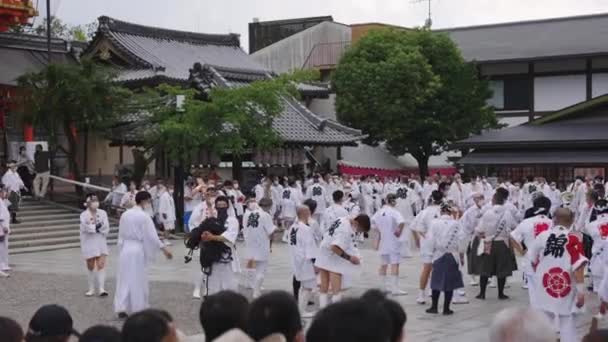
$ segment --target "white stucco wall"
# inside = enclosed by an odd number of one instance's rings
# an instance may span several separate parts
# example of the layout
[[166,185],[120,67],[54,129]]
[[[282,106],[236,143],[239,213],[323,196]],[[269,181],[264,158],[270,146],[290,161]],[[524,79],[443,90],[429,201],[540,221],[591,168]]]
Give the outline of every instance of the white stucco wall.
[[574,104],[584,101],[586,98],[586,75],[570,75],[566,76],[535,77],[534,81],[534,111],[550,111],[559,110]]

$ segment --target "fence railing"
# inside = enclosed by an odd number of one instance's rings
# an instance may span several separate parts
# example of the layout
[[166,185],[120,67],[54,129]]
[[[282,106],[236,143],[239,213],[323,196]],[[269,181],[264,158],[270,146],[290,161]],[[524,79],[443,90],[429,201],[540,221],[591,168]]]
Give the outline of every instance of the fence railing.
[[[104,200],[106,198],[107,194],[113,192],[121,196],[125,194],[124,192],[114,191],[110,188],[85,182],[81,182],[53,175],[49,175],[50,181],[48,191],[48,196],[51,201],[70,206],[82,208],[86,195],[90,193],[95,193],[99,199],[102,207],[112,216],[117,217],[124,208],[113,206],[109,203],[105,203]],[[76,191],[79,186],[81,191]]]

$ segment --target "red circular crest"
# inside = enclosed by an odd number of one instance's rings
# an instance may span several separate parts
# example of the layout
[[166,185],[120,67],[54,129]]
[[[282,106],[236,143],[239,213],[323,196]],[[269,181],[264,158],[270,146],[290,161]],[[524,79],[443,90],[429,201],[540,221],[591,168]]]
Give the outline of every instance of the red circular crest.
[[561,298],[565,297],[570,293],[572,289],[571,284],[571,278],[568,272],[559,267],[553,267],[548,272],[543,275],[543,285],[547,293],[552,297],[557,298]]

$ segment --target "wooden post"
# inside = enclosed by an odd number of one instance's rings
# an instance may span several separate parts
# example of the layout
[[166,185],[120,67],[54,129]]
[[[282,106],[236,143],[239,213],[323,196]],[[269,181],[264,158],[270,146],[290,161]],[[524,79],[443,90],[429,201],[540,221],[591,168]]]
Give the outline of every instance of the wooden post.
[[174,167],[174,192],[173,196],[175,204],[176,214],[176,230],[180,232],[184,232],[184,169],[183,162],[180,161],[178,165]]
[[242,158],[233,154],[232,159],[232,176],[233,180],[237,180],[240,183],[242,180]]

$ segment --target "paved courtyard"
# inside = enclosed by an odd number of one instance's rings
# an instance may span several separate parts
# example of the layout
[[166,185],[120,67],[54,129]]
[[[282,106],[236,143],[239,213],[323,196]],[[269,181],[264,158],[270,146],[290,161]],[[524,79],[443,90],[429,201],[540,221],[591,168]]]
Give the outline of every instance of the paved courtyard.
[[[0,314],[15,318],[25,326],[33,313],[41,304],[60,303],[69,309],[75,320],[75,327],[81,331],[94,324],[121,325],[112,310],[112,296],[105,298],[85,298],[86,278],[79,248],[59,251],[11,256],[11,264],[14,269],[13,276],[8,279],[0,279]],[[404,259],[401,280],[402,288],[408,291],[409,295],[397,298],[407,312],[406,336],[408,341],[487,341],[487,329],[495,313],[508,306],[527,306],[527,293],[521,288],[518,274],[509,280],[510,287],[507,292],[511,299],[507,301],[499,301],[496,297],[496,289],[489,289],[486,302],[473,299],[478,289],[466,286],[470,304],[452,306],[456,314],[450,317],[428,315],[424,311],[427,307],[415,303],[420,263],[418,257]],[[193,275],[199,263],[183,264],[185,249],[178,240],[173,246],[174,260],[168,261],[160,256],[150,270],[151,286],[151,305],[166,309],[174,316],[180,329],[189,335],[201,334],[201,329],[198,322],[198,310],[201,302],[191,298]],[[291,275],[287,246],[281,243],[273,245],[272,257],[264,286],[265,290],[278,289],[291,291]],[[375,272],[379,264],[374,251],[366,248],[362,252],[364,265],[362,274],[348,295],[357,296],[367,289],[380,285]],[[107,289],[113,293],[116,267],[116,247],[112,247],[109,265]],[[578,323],[581,332],[587,331],[590,314],[580,317]]]

